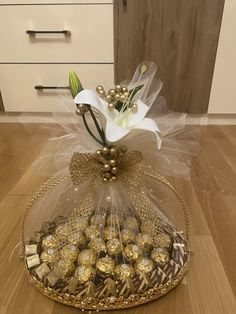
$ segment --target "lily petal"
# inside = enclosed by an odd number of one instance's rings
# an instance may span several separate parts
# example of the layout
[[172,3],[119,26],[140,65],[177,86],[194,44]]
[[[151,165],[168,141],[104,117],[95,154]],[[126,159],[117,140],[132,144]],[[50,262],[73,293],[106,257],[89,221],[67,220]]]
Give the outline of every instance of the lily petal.
[[106,102],[95,93],[93,91],[89,90],[82,90],[82,91],[78,93],[74,99],[74,102],[77,104],[86,104],[90,105],[106,116],[107,111],[107,107]]
[[130,131],[129,129],[121,127],[116,124],[111,120],[107,120],[106,127],[106,132],[105,132],[107,140],[110,142],[115,142],[126,136]]
[[158,150],[159,148],[160,150],[162,141],[159,135],[158,136],[158,132],[160,132],[160,130],[157,125],[155,121],[149,118],[146,118],[137,125],[136,125],[134,129],[140,129],[153,132],[154,133],[155,133],[157,142]]
[[146,105],[140,100],[137,101],[137,105],[138,109],[137,112],[131,114],[129,118],[128,125],[128,127],[132,128],[142,121],[146,115],[149,109],[150,108]]

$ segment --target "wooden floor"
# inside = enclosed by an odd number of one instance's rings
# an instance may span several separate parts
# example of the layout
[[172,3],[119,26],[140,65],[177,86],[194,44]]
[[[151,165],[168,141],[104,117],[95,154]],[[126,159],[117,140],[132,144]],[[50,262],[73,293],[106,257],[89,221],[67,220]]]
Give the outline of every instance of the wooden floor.
[[[190,270],[180,285],[164,297],[152,303],[125,311],[114,311],[114,313],[153,314],[232,314],[236,313],[236,303],[235,299],[236,291],[236,213],[236,126],[201,126],[200,133],[201,151],[193,163],[191,173],[191,181],[173,178],[173,183],[184,196],[190,210],[191,220],[191,246],[194,253]],[[18,250],[9,255],[20,240],[21,221],[24,209],[34,189],[42,180],[31,173],[30,167],[47,140],[51,135],[52,129],[56,130],[56,126],[38,125],[29,126],[29,131],[19,124],[2,124],[0,126],[0,266],[0,314],[17,314],[73,314],[81,311],[53,302],[45,297],[28,282],[21,262],[18,256]]]

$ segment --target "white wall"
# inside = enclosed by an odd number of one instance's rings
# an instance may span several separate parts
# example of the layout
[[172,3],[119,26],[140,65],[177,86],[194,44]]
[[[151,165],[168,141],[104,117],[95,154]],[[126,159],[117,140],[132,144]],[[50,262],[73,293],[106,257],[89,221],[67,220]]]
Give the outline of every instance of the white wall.
[[236,0],[225,0],[225,5],[219,41],[214,74],[208,111],[208,113],[215,113],[213,114],[222,113],[229,114],[236,113]]

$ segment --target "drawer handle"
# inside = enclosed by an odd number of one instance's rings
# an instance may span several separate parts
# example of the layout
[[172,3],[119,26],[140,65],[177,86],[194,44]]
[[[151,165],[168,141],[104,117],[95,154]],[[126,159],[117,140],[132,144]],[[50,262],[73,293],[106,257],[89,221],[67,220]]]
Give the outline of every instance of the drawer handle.
[[52,90],[59,89],[69,89],[69,86],[47,86],[41,85],[37,85],[33,87],[36,88],[34,89],[41,91],[45,89],[47,90],[52,89]]
[[42,31],[38,30],[40,31],[34,30],[26,30],[26,34],[28,34],[30,36],[34,36],[38,34],[62,34],[66,36],[70,36],[71,35],[71,31],[67,30],[55,31]]

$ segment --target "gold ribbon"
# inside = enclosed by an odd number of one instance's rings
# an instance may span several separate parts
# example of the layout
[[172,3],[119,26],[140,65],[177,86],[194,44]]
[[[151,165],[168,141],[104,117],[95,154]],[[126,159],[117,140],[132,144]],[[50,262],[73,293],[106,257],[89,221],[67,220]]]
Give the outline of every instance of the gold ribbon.
[[[123,154],[117,158],[117,162],[118,172],[117,176],[119,181],[123,183],[127,192],[130,201],[134,208],[137,212],[141,219],[145,229],[154,234],[158,233],[159,222],[155,206],[142,190],[142,182],[145,170],[145,167],[142,161],[143,159],[142,153],[138,151],[132,151]],[[102,180],[104,173],[104,164],[102,159],[95,153],[74,153],[71,160],[69,168],[71,177],[74,185],[84,185],[84,189],[86,192],[84,197],[81,201],[79,207],[73,211],[69,218],[69,223],[73,226],[73,222],[79,219],[85,220],[89,218],[94,208],[97,188],[102,184],[110,184],[108,183],[103,183]]]

